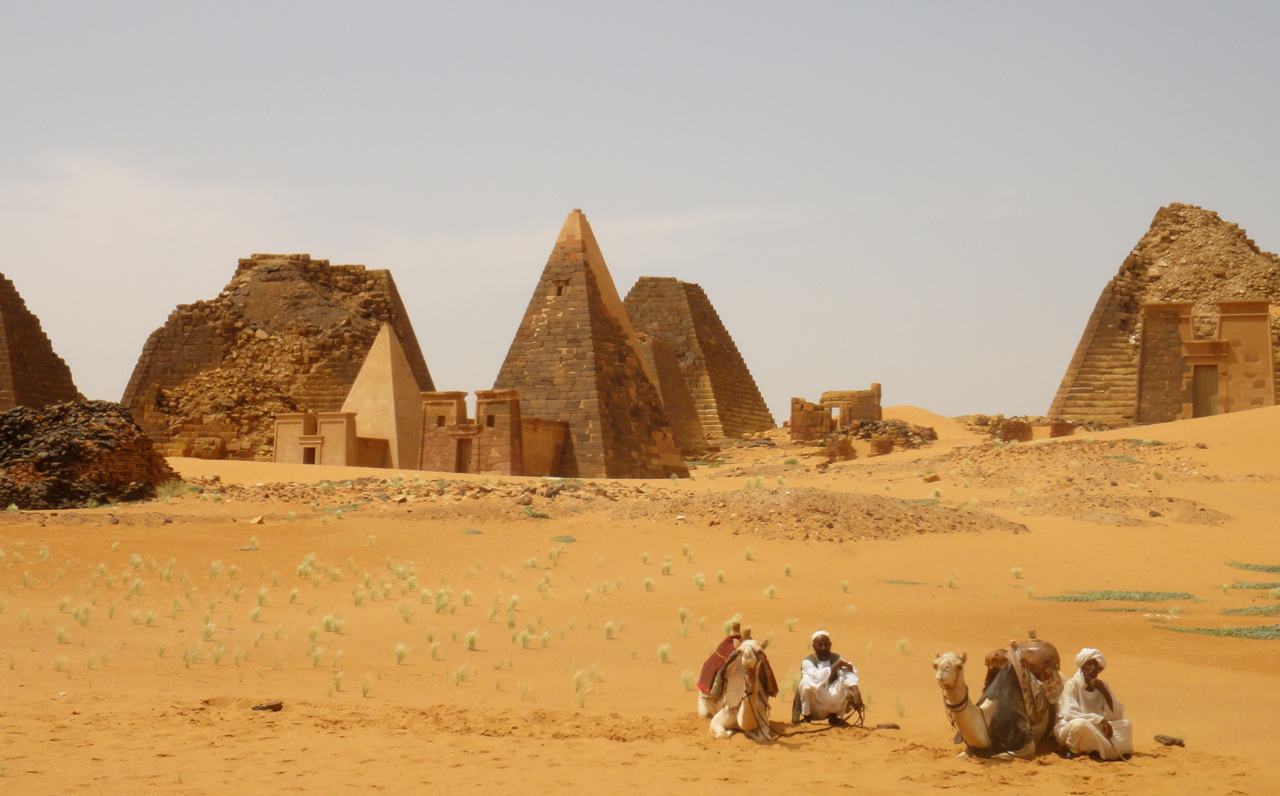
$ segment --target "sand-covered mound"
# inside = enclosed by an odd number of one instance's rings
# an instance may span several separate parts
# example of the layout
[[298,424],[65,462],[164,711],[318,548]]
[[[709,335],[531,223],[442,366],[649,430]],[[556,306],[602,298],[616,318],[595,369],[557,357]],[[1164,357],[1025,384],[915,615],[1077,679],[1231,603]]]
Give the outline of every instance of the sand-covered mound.
[[103,401],[61,403],[40,408],[18,407],[0,415],[0,505],[16,505],[22,509],[48,509],[81,507],[93,501],[100,503],[154,498],[156,486],[178,477],[121,405]]

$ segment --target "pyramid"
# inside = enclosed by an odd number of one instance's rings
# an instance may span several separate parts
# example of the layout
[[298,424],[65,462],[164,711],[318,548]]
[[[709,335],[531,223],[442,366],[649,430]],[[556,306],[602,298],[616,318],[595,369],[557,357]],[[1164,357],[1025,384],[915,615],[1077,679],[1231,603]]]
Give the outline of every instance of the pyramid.
[[744,360],[705,293],[699,285],[663,277],[641,277],[626,296],[625,309],[637,331],[666,342],[674,348],[682,371],[698,411],[703,429],[712,436],[734,438],[775,428],[774,420]]
[[423,420],[421,389],[391,324],[384,323],[373,343],[340,411],[356,413],[358,434],[362,437],[389,440],[391,467],[395,469],[414,469],[418,468]]
[[70,370],[63,360],[56,355],[36,316],[30,312],[12,282],[0,275],[0,411],[7,411],[18,406],[38,407],[54,403],[79,400],[80,396],[73,382]]
[[271,460],[275,430],[273,417],[281,412],[339,412],[384,324],[390,324],[417,383],[426,391],[434,387],[407,312],[389,271],[313,259],[307,254],[258,254],[239,260],[235,276],[216,298],[180,305],[146,342],[121,401],[165,455]]
[[[1049,410],[1050,417],[1118,426],[1173,420],[1189,399],[1181,374],[1185,362],[1178,329],[1178,312],[1185,313],[1186,338],[1210,347],[1218,332],[1223,306],[1242,301],[1280,302],[1280,256],[1262,251],[1244,230],[1213,212],[1191,205],[1173,203],[1157,211],[1147,232],[1125,257],[1116,276],[1104,286]],[[1253,375],[1261,382],[1274,381],[1275,365],[1273,361]],[[1272,315],[1271,336],[1280,335],[1280,319]],[[1151,354],[1142,356],[1143,345],[1151,347]],[[1273,405],[1274,396],[1259,405]]]
[[653,381],[647,373],[645,361],[590,225],[579,209],[569,213],[494,385],[494,390],[518,389],[523,417],[563,420],[570,424],[561,468],[566,476],[642,478],[688,475]]

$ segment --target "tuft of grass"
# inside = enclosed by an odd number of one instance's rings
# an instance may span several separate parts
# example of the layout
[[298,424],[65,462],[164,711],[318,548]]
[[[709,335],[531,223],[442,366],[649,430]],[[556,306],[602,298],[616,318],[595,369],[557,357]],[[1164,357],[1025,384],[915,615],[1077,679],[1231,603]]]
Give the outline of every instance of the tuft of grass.
[[1021,567],[1013,567],[1011,571],[1012,576],[1016,579],[1021,579],[1024,571]]
[[682,606],[678,610],[678,617],[682,625],[688,621],[689,613],[688,609]]
[[681,675],[681,680],[684,691],[692,691],[697,677],[696,673],[690,670],[685,670]]
[[753,561],[755,560],[753,551],[751,547],[747,547],[744,551],[743,556],[744,560],[749,561]]
[[797,619],[787,619],[784,623],[786,628],[788,632],[794,632],[794,629],[798,621]]
[[373,675],[366,675],[363,680],[361,688],[361,693],[364,698],[368,698],[372,690],[375,681]]
[[1192,594],[1184,592],[1143,591],[1083,591],[1071,592],[1065,595],[1055,595],[1040,597],[1031,595],[1033,599],[1052,602],[1063,602],[1086,603],[1105,601],[1144,602],[1165,602],[1173,600],[1186,600],[1195,601],[1196,597]]
[[466,634],[465,639],[466,649],[470,651],[476,650],[478,638],[480,634],[478,630],[474,629]]
[[726,582],[726,574],[724,570],[718,570],[717,575],[717,582],[722,584]]
[[1225,615],[1276,616],[1280,616],[1280,604],[1274,604],[1270,605],[1258,605],[1239,608],[1232,608],[1224,609],[1221,613]]
[[896,648],[900,654],[907,654],[909,646],[908,638],[901,638],[895,644]]
[[58,644],[69,644],[70,640],[67,627],[59,627],[56,631],[56,640]]
[[1280,640],[1280,625],[1267,625],[1247,627],[1193,628],[1162,625],[1151,625],[1157,629],[1177,632],[1201,634],[1211,636],[1258,640]]
[[705,587],[705,576],[701,573],[697,573],[694,577],[694,584],[699,590],[703,590]]
[[401,664],[411,648],[402,642],[394,647],[392,651],[393,656],[397,665]]
[[643,585],[645,590],[651,592],[655,590],[656,584],[652,577],[646,577],[643,581]]
[[947,588],[953,589],[957,588],[958,579],[957,577],[957,573],[954,572],[947,576],[944,582]]
[[775,585],[769,585],[764,592],[767,599],[776,599],[777,595],[777,589]]
[[792,576],[793,572],[793,565],[789,564],[785,564],[783,570],[784,576],[788,577]]
[[663,644],[658,647],[657,651],[660,662],[665,664],[670,662],[670,648],[669,644]]
[[164,482],[156,487],[157,496],[161,499],[167,501],[173,498],[178,497],[186,493],[191,489],[185,481],[179,479]]
[[1264,565],[1244,563],[1233,560],[1227,562],[1228,565],[1243,570],[1268,573],[1280,573],[1280,565]]
[[612,620],[605,622],[604,631],[606,640],[612,640],[614,633],[614,624]]

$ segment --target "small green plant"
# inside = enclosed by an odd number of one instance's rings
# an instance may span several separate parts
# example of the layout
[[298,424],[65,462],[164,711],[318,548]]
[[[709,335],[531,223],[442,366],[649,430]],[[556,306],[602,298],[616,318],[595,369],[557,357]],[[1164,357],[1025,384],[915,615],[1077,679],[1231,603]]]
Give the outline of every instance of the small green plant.
[[465,637],[466,649],[470,651],[476,650],[478,638],[480,634],[478,630],[473,629],[467,633]]
[[744,560],[749,561],[754,561],[754,555],[753,551],[751,547],[747,547],[744,551],[743,556]]
[[908,650],[908,638],[901,638],[895,644],[896,648],[900,654],[907,654]]
[[397,665],[401,664],[411,648],[402,642],[394,646],[392,653]]
[[776,599],[777,595],[777,589],[775,585],[771,585],[767,587],[764,593],[767,599]]
[[844,580],[842,583],[842,592],[848,593],[850,584],[848,580]]
[[787,619],[784,623],[786,628],[788,632],[794,632],[795,627],[798,621],[797,619]]
[[672,563],[671,559],[668,555],[665,559],[661,565],[660,569],[661,575],[670,575]]
[[173,498],[178,497],[189,491],[189,486],[185,481],[179,480],[171,480],[160,484],[156,488],[157,496],[166,502]]
[[947,588],[952,589],[958,588],[957,587],[958,580],[957,573],[952,572],[945,580],[945,584]]
[[663,644],[659,646],[657,651],[660,662],[665,664],[670,662],[670,648],[669,644]]
[[726,582],[726,575],[724,570],[719,570],[717,573],[717,582],[722,584]]
[[1016,579],[1021,579],[1023,575],[1024,570],[1020,567],[1013,567],[1011,571],[1012,576]]
[[526,506],[524,510],[525,515],[535,519],[551,519],[550,515],[545,513],[536,511],[530,506]]
[[67,627],[59,627],[56,631],[56,640],[58,644],[69,644],[70,640]]
[[652,577],[646,577],[643,581],[643,586],[646,591],[654,591],[656,587],[656,583]]
[[363,680],[361,688],[362,697],[368,698],[372,690],[375,681],[372,675],[366,675]]
[[793,566],[789,563],[784,565],[783,572],[784,572],[784,576],[789,577],[793,574]]
[[697,674],[689,669],[681,673],[681,681],[684,691],[692,691],[697,679]]

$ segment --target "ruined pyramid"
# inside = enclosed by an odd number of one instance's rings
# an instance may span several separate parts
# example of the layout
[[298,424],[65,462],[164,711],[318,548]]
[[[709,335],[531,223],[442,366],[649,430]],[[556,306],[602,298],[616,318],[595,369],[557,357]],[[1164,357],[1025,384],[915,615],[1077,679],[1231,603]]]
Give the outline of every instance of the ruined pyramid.
[[590,225],[580,210],[574,209],[565,221],[493,388],[520,390],[522,416],[568,421],[569,429],[561,468],[565,476],[645,478],[688,474],[674,440],[673,430],[664,413],[659,395],[646,369],[644,358]]
[[714,437],[740,438],[744,435],[774,429],[775,423],[744,360],[701,286],[665,277],[641,277],[629,292],[624,302],[627,313],[637,331],[666,342],[673,347],[706,433]]
[[390,467],[397,469],[418,469],[423,422],[422,391],[391,324],[384,322],[340,411],[357,413],[357,429],[361,437],[388,440],[390,449]]
[[308,254],[257,254],[239,261],[234,278],[215,299],[178,306],[165,325],[149,336],[121,401],[165,455],[271,460],[274,435],[274,414],[292,412],[335,412],[341,409],[383,324],[389,324],[400,342],[410,371],[423,390],[433,390],[432,380],[407,313],[389,271],[367,269],[362,265],[331,265],[328,260],[312,260]]
[[[1143,237],[1126,256],[1116,276],[1104,286],[1050,408],[1048,415],[1076,421],[1092,421],[1115,426],[1172,420],[1191,399],[1180,375],[1186,363],[1177,326],[1178,311],[1186,312],[1186,338],[1211,346],[1218,332],[1222,303],[1252,301],[1267,302],[1280,302],[1280,256],[1261,251],[1243,229],[1200,207],[1176,203],[1160,209]],[[1280,317],[1261,318],[1275,343],[1271,348],[1280,354]],[[1276,380],[1274,360],[1253,374],[1257,385]],[[1144,304],[1164,302],[1169,311],[1152,315],[1150,321],[1144,321]],[[1152,336],[1173,335],[1162,347]],[[1142,357],[1144,340],[1152,347],[1150,356]],[[1162,316],[1173,315],[1172,332]],[[1273,394],[1260,406],[1276,402]]]
[[80,396],[73,382],[69,367],[55,353],[36,316],[30,312],[11,281],[0,274],[0,411],[7,411],[17,406],[38,407],[54,403],[79,400]]

